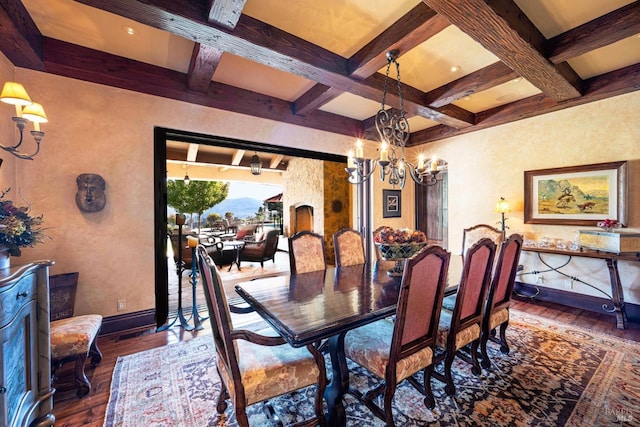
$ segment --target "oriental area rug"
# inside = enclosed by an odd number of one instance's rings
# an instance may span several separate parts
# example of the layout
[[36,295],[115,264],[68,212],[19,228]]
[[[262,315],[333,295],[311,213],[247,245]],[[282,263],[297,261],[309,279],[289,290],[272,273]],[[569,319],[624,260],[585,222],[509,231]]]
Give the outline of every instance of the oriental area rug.
[[[393,410],[396,426],[582,426],[640,425],[640,344],[611,336],[587,331],[513,310],[507,336],[511,349],[510,355],[503,355],[495,344],[488,343],[493,368],[475,377],[467,363],[456,360],[453,369],[457,393],[455,398],[445,395],[443,384],[434,379],[432,384],[437,406],[431,411],[424,406],[422,396],[409,385],[402,383],[396,391]],[[119,358],[114,369],[110,397],[105,416],[104,427],[164,426],[172,427],[237,426],[232,405],[220,416],[214,405],[220,389],[220,380],[216,371],[212,336],[201,336],[188,341]],[[271,404],[286,425],[310,417],[315,389],[311,387],[297,393],[272,399]],[[351,396],[344,397],[348,426],[384,426],[383,422]],[[363,369],[349,361],[351,386],[362,390],[369,389],[378,382]],[[263,403],[249,406],[248,413],[252,427],[272,424]]]

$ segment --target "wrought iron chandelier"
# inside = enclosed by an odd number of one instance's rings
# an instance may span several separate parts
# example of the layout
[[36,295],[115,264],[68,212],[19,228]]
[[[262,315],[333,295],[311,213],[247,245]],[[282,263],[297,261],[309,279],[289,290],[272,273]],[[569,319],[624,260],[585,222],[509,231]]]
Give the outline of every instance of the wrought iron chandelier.
[[[394,188],[397,184],[402,190],[406,182],[407,173],[419,185],[433,185],[437,183],[436,177],[439,172],[447,169],[447,162],[435,157],[428,161],[420,154],[416,165],[405,160],[404,149],[410,135],[410,127],[405,115],[400,74],[400,68],[397,58],[400,50],[387,51],[387,65],[381,107],[375,117],[376,128],[381,140],[380,156],[368,172],[365,164],[368,160],[364,158],[361,139],[357,141],[355,153],[349,152],[346,170],[349,174],[349,182],[353,184],[359,184],[368,180],[378,165],[380,169],[380,178],[383,182],[387,177],[389,182]],[[397,77],[396,78],[400,107],[399,111],[392,108],[385,108],[391,64],[395,64]]]

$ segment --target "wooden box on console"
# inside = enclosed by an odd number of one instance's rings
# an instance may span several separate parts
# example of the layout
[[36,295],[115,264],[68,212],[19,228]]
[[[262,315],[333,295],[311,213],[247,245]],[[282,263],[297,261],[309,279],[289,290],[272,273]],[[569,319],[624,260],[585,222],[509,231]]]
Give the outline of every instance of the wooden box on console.
[[635,252],[640,252],[640,233],[628,232],[610,232],[594,230],[580,230],[579,242],[582,247],[614,253]]

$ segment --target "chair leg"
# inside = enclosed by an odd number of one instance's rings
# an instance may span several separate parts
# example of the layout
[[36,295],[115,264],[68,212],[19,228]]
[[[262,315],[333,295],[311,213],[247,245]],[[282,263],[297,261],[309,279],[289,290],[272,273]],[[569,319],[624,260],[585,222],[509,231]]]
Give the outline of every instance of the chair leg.
[[506,330],[508,326],[508,319],[507,321],[501,324],[500,327],[500,335],[501,345],[500,349],[503,354],[508,354],[510,350],[506,339]]
[[490,333],[488,330],[486,333],[482,333],[481,341],[480,345],[480,349],[482,357],[482,361],[481,363],[483,368],[488,369],[491,367],[491,362],[488,356],[487,347],[487,343],[489,339],[489,335]]
[[423,385],[425,394],[424,405],[429,409],[433,409],[435,406],[435,399],[432,391],[431,384],[431,378],[435,365],[431,364],[423,370]]
[[[230,397],[229,393],[223,380],[220,381],[221,385],[221,390],[216,403],[216,409],[219,414],[220,414],[224,413],[227,408],[227,401]],[[219,370],[218,372],[218,376],[219,374]]]
[[451,351],[447,351],[444,367],[445,381],[446,382],[445,389],[445,393],[450,396],[454,396],[456,392],[455,387],[452,376],[451,369],[455,356],[455,350]]
[[75,365],[75,382],[78,387],[77,393],[76,393],[78,397],[82,397],[88,394],[91,388],[91,384],[87,378],[84,371],[84,367],[86,362],[87,356],[86,354],[78,356],[76,360]]
[[387,384],[385,388],[383,399],[384,405],[385,418],[385,422],[387,427],[396,427],[393,419],[392,406],[393,399],[395,392],[396,384]]
[[471,343],[471,349],[472,373],[475,375],[480,375],[481,371],[480,362],[479,364],[478,357],[478,349],[480,338],[478,338]]

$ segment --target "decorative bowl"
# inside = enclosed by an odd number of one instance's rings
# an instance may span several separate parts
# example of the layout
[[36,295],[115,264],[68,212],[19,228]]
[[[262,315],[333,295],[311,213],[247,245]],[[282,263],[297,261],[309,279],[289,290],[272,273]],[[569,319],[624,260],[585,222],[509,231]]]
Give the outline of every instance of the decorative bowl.
[[425,242],[400,243],[386,244],[376,242],[376,244],[379,248],[382,258],[389,261],[395,261],[395,266],[387,271],[388,276],[403,276],[404,260],[413,256],[425,247],[427,243]]

